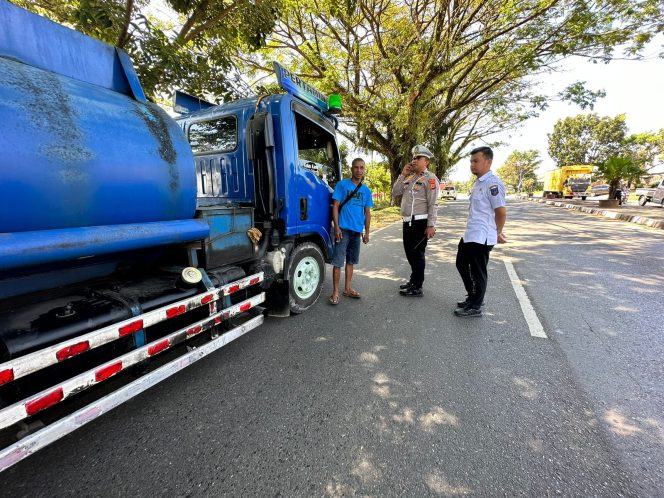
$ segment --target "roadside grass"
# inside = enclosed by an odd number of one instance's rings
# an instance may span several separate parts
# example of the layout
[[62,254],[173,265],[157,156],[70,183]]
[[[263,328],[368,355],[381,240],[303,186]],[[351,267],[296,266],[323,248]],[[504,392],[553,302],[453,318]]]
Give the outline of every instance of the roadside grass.
[[371,228],[374,230],[390,224],[401,219],[400,212],[400,208],[397,206],[386,206],[382,207],[377,207],[371,210]]
[[[390,206],[389,201],[383,200],[381,201],[376,201],[371,211],[372,215],[371,222],[372,230],[377,229],[397,221],[401,220],[400,210],[400,206]],[[440,205],[448,201],[440,198],[438,200],[439,205]]]

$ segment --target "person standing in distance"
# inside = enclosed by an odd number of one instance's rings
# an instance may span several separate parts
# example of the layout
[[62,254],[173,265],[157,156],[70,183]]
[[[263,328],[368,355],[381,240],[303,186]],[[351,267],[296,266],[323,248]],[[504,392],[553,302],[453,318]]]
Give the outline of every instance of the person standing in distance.
[[394,183],[392,190],[392,197],[402,196],[401,205],[401,215],[403,219],[403,244],[407,260],[411,268],[411,274],[408,282],[400,286],[400,294],[409,297],[419,297],[423,295],[422,286],[424,281],[425,261],[425,251],[428,240],[434,236],[436,231],[435,226],[437,218],[437,203],[439,187],[438,178],[427,169],[431,161],[434,157],[430,150],[422,145],[416,145],[412,150],[412,161],[405,165],[401,174]]
[[481,316],[483,303],[488,281],[487,268],[490,252],[495,244],[507,242],[503,230],[506,219],[506,211],[505,188],[501,180],[494,175],[490,169],[492,164],[493,152],[491,148],[485,146],[473,149],[470,154],[470,170],[477,178],[471,189],[469,211],[466,229],[458,245],[456,260],[456,267],[462,279],[467,295],[466,299],[458,302],[454,314],[461,317]]
[[365,171],[365,163],[363,159],[357,158],[352,161],[351,170],[351,178],[340,181],[336,186],[332,197],[333,201],[332,215],[335,232],[335,243],[332,261],[333,269],[333,290],[328,302],[333,305],[338,304],[341,269],[345,263],[345,282],[343,295],[352,298],[360,298],[360,294],[352,288],[353,267],[359,262],[360,246],[360,238],[366,245],[369,241],[369,236],[373,203],[371,190],[363,182]]

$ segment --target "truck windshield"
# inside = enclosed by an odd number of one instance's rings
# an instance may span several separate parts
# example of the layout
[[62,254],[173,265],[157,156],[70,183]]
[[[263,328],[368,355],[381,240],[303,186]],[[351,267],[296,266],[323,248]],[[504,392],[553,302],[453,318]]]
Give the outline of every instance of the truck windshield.
[[578,192],[585,191],[590,184],[591,180],[590,175],[582,174],[578,174],[568,179],[568,184],[573,192]]

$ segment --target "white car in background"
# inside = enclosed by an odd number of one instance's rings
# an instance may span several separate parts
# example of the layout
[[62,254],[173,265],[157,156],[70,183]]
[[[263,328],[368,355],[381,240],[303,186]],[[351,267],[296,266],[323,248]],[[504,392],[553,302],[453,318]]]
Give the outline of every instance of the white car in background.
[[442,198],[446,198],[456,200],[457,198],[457,194],[456,190],[454,186],[446,186],[441,189],[440,196]]

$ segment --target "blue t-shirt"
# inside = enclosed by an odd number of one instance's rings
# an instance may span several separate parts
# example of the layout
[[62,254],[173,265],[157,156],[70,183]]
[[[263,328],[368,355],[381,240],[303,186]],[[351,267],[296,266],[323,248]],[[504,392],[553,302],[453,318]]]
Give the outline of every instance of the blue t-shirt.
[[[345,204],[341,210],[339,218],[339,225],[341,229],[351,230],[357,232],[363,232],[365,221],[364,209],[373,207],[372,195],[370,189],[363,183],[353,197]],[[332,199],[340,202],[340,204],[355,190],[356,186],[351,179],[345,179],[336,184]]]

